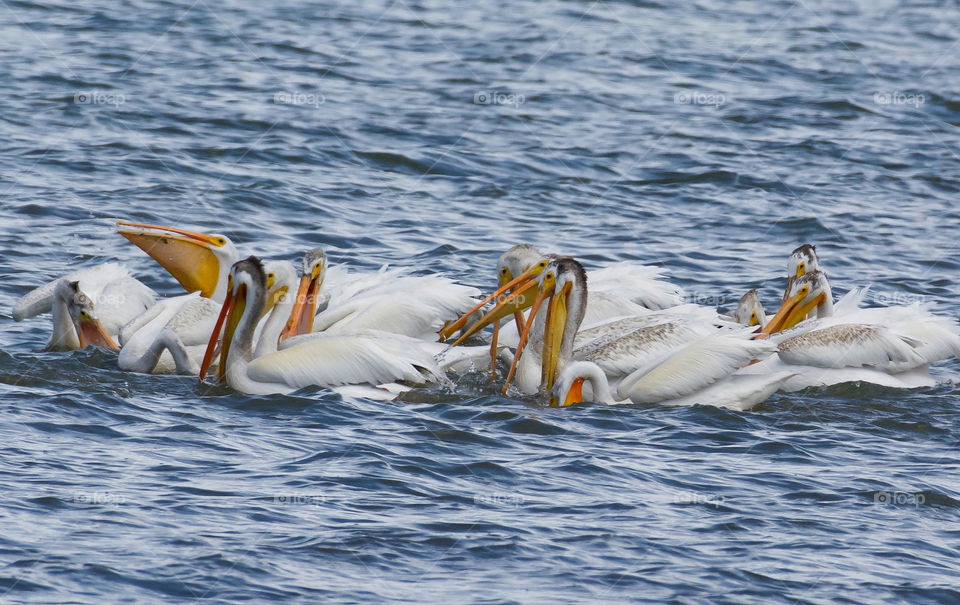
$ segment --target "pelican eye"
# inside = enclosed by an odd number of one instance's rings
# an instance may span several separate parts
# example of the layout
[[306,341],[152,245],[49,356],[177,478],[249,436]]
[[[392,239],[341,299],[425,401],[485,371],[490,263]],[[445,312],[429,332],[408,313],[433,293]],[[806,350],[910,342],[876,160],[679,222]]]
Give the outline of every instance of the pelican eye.
[[267,287],[269,288],[273,287],[273,286],[275,282],[275,273],[271,272],[266,275],[267,281]]
[[806,271],[806,266],[804,262],[800,262],[797,268],[797,276],[799,277],[804,275]]
[[225,238],[221,237],[217,237],[212,241],[218,246],[223,246],[227,243],[226,242]]

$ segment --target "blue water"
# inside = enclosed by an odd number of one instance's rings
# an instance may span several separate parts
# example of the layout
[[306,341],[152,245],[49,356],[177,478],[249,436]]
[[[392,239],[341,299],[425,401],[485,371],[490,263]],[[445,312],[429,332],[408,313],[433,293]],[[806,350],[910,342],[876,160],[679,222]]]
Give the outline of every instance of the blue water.
[[[481,375],[461,378],[454,393],[433,386],[392,404],[342,398],[319,389],[266,398],[197,389],[194,378],[129,375],[104,350],[40,354],[49,332],[47,319],[13,323],[9,306],[31,287],[80,266],[120,259],[161,293],[177,293],[174,282],[111,228],[115,217],[187,226],[228,234],[244,252],[294,260],[306,248],[322,245],[334,261],[363,271],[391,263],[489,288],[497,255],[519,241],[575,255],[591,268],[625,258],[664,266],[694,301],[729,309],[746,289],[760,286],[769,310],[780,298],[787,253],[800,243],[815,242],[837,293],[872,282],[871,304],[931,302],[947,316],[958,313],[960,10],[953,2],[652,2],[590,1],[265,3],[148,0],[67,2],[5,1],[0,11],[0,602],[376,601],[501,603],[646,601],[788,603],[863,602],[957,603],[960,566],[960,392],[951,383],[908,393],[854,384],[773,397],[753,412],[651,406],[544,408],[535,401],[504,398]],[[955,360],[934,369],[943,378],[960,371]]]

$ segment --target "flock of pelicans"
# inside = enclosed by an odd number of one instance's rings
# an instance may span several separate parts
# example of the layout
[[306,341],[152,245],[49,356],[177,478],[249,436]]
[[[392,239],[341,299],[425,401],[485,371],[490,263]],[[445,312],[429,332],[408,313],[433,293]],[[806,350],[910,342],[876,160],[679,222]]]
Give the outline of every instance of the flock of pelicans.
[[[934,315],[923,305],[861,309],[866,289],[854,289],[835,303],[813,246],[803,245],[789,256],[787,287],[778,312],[768,321],[756,289],[744,295],[734,316],[719,316],[715,309],[684,303],[679,289],[662,280],[658,269],[624,261],[589,273],[573,258],[544,254],[529,245],[516,245],[499,257],[497,290],[479,301],[480,291],[439,276],[412,276],[398,269],[355,275],[340,267],[329,268],[323,251],[315,248],[303,256],[301,275],[290,261],[262,262],[254,256],[242,260],[230,238],[171,227],[118,221],[117,230],[167,269],[190,294],[158,300],[155,293],[114,262],[79,271],[30,291],[13,307],[14,320],[51,312],[54,324],[48,350],[69,350],[95,345],[118,351],[118,367],[134,372],[193,374],[203,381],[215,363],[216,379],[241,392],[259,394],[283,393],[314,385],[385,400],[426,381],[445,381],[447,372],[489,371],[496,381],[498,359],[509,369],[503,391],[513,382],[523,394],[539,394],[552,405],[569,405],[586,400],[607,403],[709,404],[740,409],[754,407],[775,392],[858,381],[902,389],[933,385],[928,364],[960,355],[960,331],[955,320]],[[486,327],[492,327],[487,343],[462,346],[479,342]]]

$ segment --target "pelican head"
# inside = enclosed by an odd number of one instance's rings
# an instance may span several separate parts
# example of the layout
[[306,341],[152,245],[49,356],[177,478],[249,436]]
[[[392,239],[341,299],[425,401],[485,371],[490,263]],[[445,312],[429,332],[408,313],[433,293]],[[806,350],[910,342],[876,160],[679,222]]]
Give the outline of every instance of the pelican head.
[[520,244],[508,249],[498,260],[498,288],[456,321],[445,326],[440,332],[440,341],[449,340],[456,331],[464,328],[472,316],[489,302],[495,301],[495,306],[472,325],[452,344],[457,345],[473,334],[492,323],[496,326],[500,320],[513,314],[522,332],[523,320],[520,312],[531,306],[538,286],[537,280],[553,257],[542,254],[528,244]]
[[795,249],[791,254],[788,259],[787,267],[788,281],[784,296],[784,302],[795,280],[809,272],[819,270],[819,262],[815,246],[810,244],[804,244]]
[[497,262],[499,286],[504,285],[543,259],[545,255],[529,244],[518,244],[505,251],[499,258]]
[[290,261],[271,261],[264,264],[267,290],[265,307],[263,313],[268,313],[287,296],[291,296],[291,291],[296,287],[298,276],[295,266]]
[[758,290],[754,289],[747,292],[739,301],[735,316],[738,323],[747,326],[764,326],[766,323],[766,315],[761,301],[760,300]]
[[229,238],[220,234],[205,234],[172,227],[124,221],[117,221],[117,232],[136,245],[169,271],[188,292],[200,291],[202,296],[221,301],[226,293],[226,273],[238,255],[236,248]]
[[265,307],[268,287],[268,277],[261,260],[254,255],[233,264],[229,272],[227,290],[222,309],[210,338],[200,369],[200,381],[202,381],[215,355],[217,343],[223,330],[218,377],[222,382],[225,378],[230,352],[236,341],[237,353],[252,360],[253,333]]
[[68,310],[78,337],[80,349],[89,346],[99,346],[116,352],[120,349],[104,328],[96,313],[94,302],[80,289],[77,281],[63,280],[57,284],[56,293],[66,301]]
[[795,279],[787,293],[786,298],[779,310],[764,328],[761,333],[766,335],[791,328],[807,317],[808,313],[817,308],[818,317],[829,316],[832,312],[832,292],[825,273],[815,270]]
[[314,248],[305,253],[302,260],[302,272],[299,286],[289,320],[280,338],[285,339],[296,335],[309,333],[312,331],[319,291],[322,286],[327,268],[327,258],[325,252],[320,248]]
[[[589,361],[574,361],[567,364],[561,372],[555,383],[551,392],[550,405],[564,407],[591,400],[606,403],[615,403],[609,393],[609,383],[602,369],[594,363]],[[583,388],[586,383],[590,389],[591,395],[585,396]]]
[[543,348],[541,360],[541,392],[549,393],[553,387],[559,372],[572,357],[574,338],[585,314],[587,290],[586,273],[581,264],[572,258],[564,257],[551,260],[541,274],[530,314],[515,355],[513,364],[504,387],[505,393],[532,331],[542,303],[550,298],[545,319],[542,324],[543,328]]

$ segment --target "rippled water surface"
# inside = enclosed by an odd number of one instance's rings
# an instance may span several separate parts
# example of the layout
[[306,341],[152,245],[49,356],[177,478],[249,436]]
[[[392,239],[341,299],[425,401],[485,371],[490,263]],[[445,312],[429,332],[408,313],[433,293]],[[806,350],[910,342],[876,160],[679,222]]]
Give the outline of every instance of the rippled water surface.
[[954,2],[647,2],[589,1],[276,3],[138,0],[73,2],[5,1],[0,6],[0,587],[4,602],[380,601],[533,602],[660,600],[772,603],[959,601],[960,497],[956,361],[937,365],[941,386],[907,393],[854,384],[773,397],[753,412],[648,406],[553,408],[501,396],[480,375],[461,378],[454,392],[433,386],[391,404],[342,398],[319,389],[266,398],[199,390],[193,378],[128,375],[102,350],[44,354],[48,320],[12,321],[9,306],[30,288],[79,266],[120,259],[159,292],[176,294],[174,281],[111,229],[116,217],[220,231],[247,253],[292,260],[305,248],[323,245],[334,262],[367,271],[388,262],[489,287],[498,253],[520,241],[575,255],[591,268],[624,258],[662,265],[696,302],[729,308],[746,289],[760,286],[769,310],[779,299],[787,253],[802,242],[815,242],[837,292],[872,282],[871,303],[926,301],[948,316],[958,314],[960,11]]

